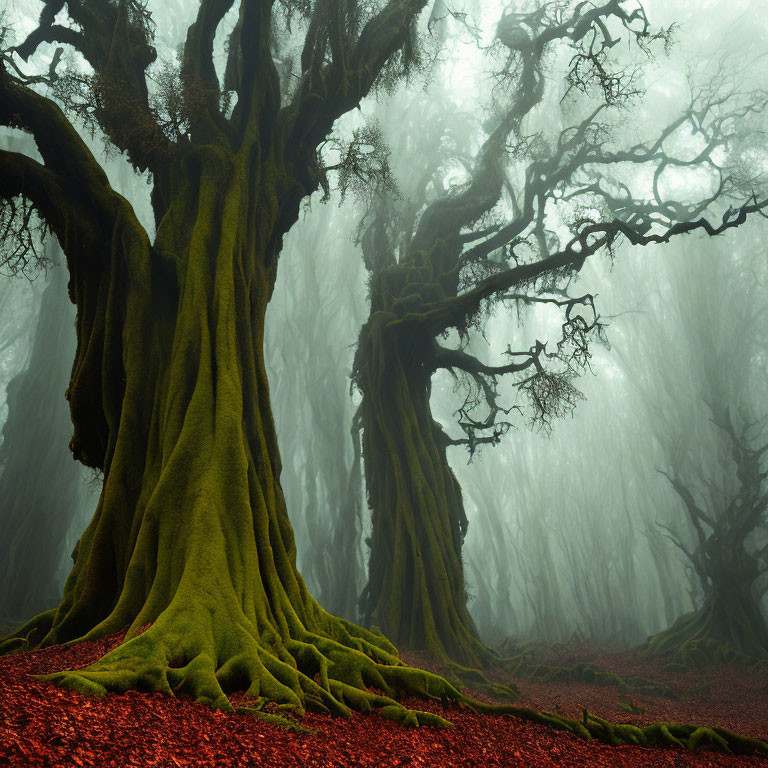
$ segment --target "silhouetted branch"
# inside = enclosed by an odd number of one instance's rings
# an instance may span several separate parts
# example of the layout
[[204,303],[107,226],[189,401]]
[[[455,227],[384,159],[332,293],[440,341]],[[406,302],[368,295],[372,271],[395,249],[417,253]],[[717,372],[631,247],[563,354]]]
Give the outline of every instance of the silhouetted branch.
[[687,512],[690,520],[693,525],[696,532],[700,547],[704,547],[707,541],[708,535],[702,527],[702,522],[706,524],[713,531],[716,527],[716,522],[705,513],[696,503],[690,490],[681,482],[664,471],[656,469],[659,473],[665,476],[674,490],[684,503]]
[[675,531],[661,522],[656,521],[656,525],[664,531],[666,531],[662,535],[673,543],[679,550],[683,552],[692,564],[698,575],[699,572],[698,559],[695,554],[689,551],[683,544],[677,536]]
[[[154,28],[150,13],[140,0],[125,0],[115,3],[104,0],[44,0],[37,26],[22,43],[4,54],[6,63],[14,53],[27,62],[42,43],[60,43],[70,46],[81,54],[94,70],[93,77],[66,73],[55,79],[55,92],[82,117],[86,117],[85,102],[94,107],[92,116],[119,151],[126,151],[135,167],[141,170],[151,169],[156,175],[164,172],[167,162],[166,155],[172,151],[171,143],[163,134],[150,105],[145,71],[156,60],[157,54],[153,44]],[[53,19],[66,7],[68,17],[78,29],[55,24]],[[32,82],[36,79],[18,75],[18,66],[11,65],[22,81]],[[55,71],[54,67],[49,72],[49,80]]]

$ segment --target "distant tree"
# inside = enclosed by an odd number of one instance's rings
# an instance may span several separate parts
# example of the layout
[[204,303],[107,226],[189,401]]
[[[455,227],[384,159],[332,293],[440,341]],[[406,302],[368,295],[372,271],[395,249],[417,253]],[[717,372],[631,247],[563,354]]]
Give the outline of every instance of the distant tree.
[[[624,369],[643,400],[646,417],[662,450],[663,464],[656,468],[674,493],[671,509],[656,514],[656,532],[683,558],[691,577],[691,598],[695,606],[646,643],[642,653],[676,664],[696,664],[768,661],[768,621],[760,602],[768,590],[768,440],[764,415],[760,420],[749,415],[763,411],[765,400],[765,350],[768,339],[764,326],[767,304],[764,254],[722,253],[722,247],[687,255],[686,262],[697,264],[694,273],[680,264],[669,264],[660,297],[648,302],[644,319],[616,346]],[[630,349],[644,356],[651,346],[659,359],[674,360],[674,365],[640,369]],[[760,248],[757,232],[738,247],[744,251]]]
[[[713,486],[706,495],[708,501],[701,506],[689,485],[676,475],[666,476],[682,502],[690,525],[695,532],[695,545],[689,546],[679,532],[669,528],[669,536],[690,562],[703,589],[703,600],[699,608],[677,619],[671,627],[649,639],[644,651],[648,656],[659,656],[671,662],[699,664],[768,661],[768,623],[760,608],[761,598],[768,590],[768,489],[764,489],[768,444],[764,432],[760,441],[756,439],[758,423],[747,424],[737,431],[728,408],[712,404],[712,422],[724,432],[730,445],[738,486],[734,494]],[[763,543],[756,548],[753,544],[754,536],[762,533]]]
[[[36,241],[29,230],[39,219],[57,236],[68,262],[70,296],[77,308],[77,350],[68,393],[74,435],[70,446],[76,459],[104,474],[103,488],[96,512],[83,537],[59,607],[35,617],[3,645],[4,650],[92,638],[127,627],[126,641],[88,668],[55,673],[48,679],[89,693],[134,688],[186,693],[219,709],[232,710],[225,690],[242,690],[301,712],[307,707],[341,714],[378,707],[385,716],[405,722],[443,722],[434,715],[417,714],[365,689],[455,697],[460,694],[442,679],[403,667],[388,639],[326,613],[309,594],[296,568],[294,539],[279,481],[280,465],[263,354],[264,316],[273,289],[283,236],[296,221],[302,201],[324,183],[324,166],[317,153],[337,118],[356,107],[378,82],[394,82],[414,61],[417,18],[426,1],[267,3],[243,0],[229,38],[225,76],[221,82],[212,58],[216,33],[234,2],[202,0],[181,49],[180,66],[157,66],[151,13],[139,0],[69,0],[46,1],[37,26],[16,47],[3,40],[0,73],[0,124],[32,134],[41,158],[0,150],[0,228],[8,262],[28,256]],[[156,235],[142,228],[129,203],[112,189],[106,175],[47,87],[53,88],[61,105],[104,135],[110,148],[125,154],[135,170],[149,173]],[[41,47],[56,42],[83,57],[59,76],[60,51],[44,64]],[[276,39],[302,34],[296,58],[277,54]]]
[[74,313],[66,294],[66,271],[62,265],[51,268],[48,284],[42,295],[40,312],[34,329],[30,352],[25,367],[8,385],[8,417],[3,427],[0,451],[0,626],[16,626],[43,610],[55,607],[61,598],[60,566],[70,555],[66,534],[81,505],[81,469],[67,449],[72,427],[64,394],[75,350]]
[[[283,460],[281,480],[297,539],[298,561],[303,576],[318,601],[331,613],[353,621],[358,619],[358,598],[365,579],[362,540],[364,510],[358,429],[353,423],[354,406],[348,396],[353,336],[362,319],[360,313],[362,303],[351,300],[360,288],[362,266],[345,230],[340,232],[340,218],[349,214],[342,209],[339,216],[323,205],[314,209],[286,242],[286,257],[281,265],[281,277],[269,309],[274,319],[267,327],[266,349],[279,443]],[[306,253],[334,248],[334,257],[326,263],[290,258],[291,252]]]
[[[601,4],[563,2],[546,3],[530,13],[505,13],[498,25],[496,49],[503,63],[497,74],[496,109],[485,123],[487,137],[472,161],[462,160],[469,178],[457,188],[443,189],[446,157],[435,156],[434,117],[427,115],[423,132],[412,134],[409,173],[418,183],[408,202],[383,194],[375,196],[361,227],[361,248],[371,279],[370,317],[361,330],[353,376],[360,391],[365,476],[372,521],[368,583],[362,598],[363,617],[404,647],[428,651],[439,658],[473,666],[492,663],[494,656],[482,643],[468,611],[461,552],[467,524],[461,489],[446,457],[449,445],[465,445],[471,454],[482,444],[496,444],[512,426],[513,413],[526,411],[533,427],[547,429],[555,418],[570,412],[581,396],[573,381],[590,360],[589,341],[603,330],[591,295],[570,296],[573,280],[590,254],[613,250],[622,239],[632,245],[667,242],[674,236],[700,230],[714,236],[738,225],[767,205],[750,192],[759,181],[742,172],[739,143],[749,131],[748,118],[765,107],[765,94],[739,92],[726,78],[696,89],[677,117],[649,139],[622,141],[621,118],[609,118],[641,94],[637,68],[616,68],[609,56],[624,34],[642,50],[669,43],[670,30],[652,31],[642,6],[614,0]],[[506,349],[506,363],[484,362],[470,352],[467,342],[497,308],[546,304],[563,310],[562,335],[554,348],[538,340],[527,350]],[[546,66],[560,45],[568,46],[571,62],[565,74],[567,97],[582,95],[589,113],[564,130],[526,134],[525,119],[544,103]],[[461,437],[450,437],[432,415],[430,401],[433,374],[447,369],[464,388],[465,400],[458,410]],[[662,179],[668,169],[701,168],[714,184],[689,203],[666,193]],[[497,384],[505,376],[521,400],[505,403]],[[671,139],[688,140],[695,134],[696,152],[673,152]],[[706,217],[719,201],[727,210],[714,225]],[[644,189],[640,169],[654,181]],[[458,345],[447,342],[452,330],[458,331]]]

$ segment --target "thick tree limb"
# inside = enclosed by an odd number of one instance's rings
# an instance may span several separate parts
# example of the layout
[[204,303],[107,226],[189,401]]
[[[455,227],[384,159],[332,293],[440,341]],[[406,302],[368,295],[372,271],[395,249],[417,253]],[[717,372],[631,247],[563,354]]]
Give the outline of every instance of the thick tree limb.
[[15,83],[0,68],[0,124],[12,128],[18,128],[31,134],[47,168],[65,179],[73,180],[81,174],[85,177],[76,181],[88,183],[107,184],[107,177],[78,134],[56,103],[31,89]]
[[71,0],[66,3],[68,16],[82,31],[76,31],[53,23],[54,17],[64,6],[63,0],[45,0],[37,28],[14,51],[26,60],[35,53],[40,44],[58,42],[70,45],[83,55],[96,73],[91,85],[99,101],[94,115],[110,140],[120,151],[126,151],[133,165],[140,171],[149,169],[160,178],[167,173],[167,155],[173,151],[172,143],[164,135],[150,107],[145,72],[157,55],[152,43],[152,27],[149,14],[140,3],[131,0],[115,3],[104,0]]
[[271,5],[263,0],[241,0],[239,18],[230,40],[230,52],[227,87],[234,89],[237,95],[237,102],[231,120],[235,130],[235,140],[239,141],[248,130],[272,131],[278,126],[277,118],[280,107],[280,86],[279,77],[273,61],[271,44],[272,26]]
[[[108,238],[120,214],[130,208],[128,202],[114,192],[105,173],[84,142],[56,103],[31,89],[13,82],[0,68],[0,125],[20,129],[31,134],[42,157],[42,164],[20,153],[4,151],[0,155],[0,197],[7,201],[19,196],[28,201],[56,234],[68,260],[70,272],[91,273],[94,283],[98,282],[95,272],[100,268],[99,256],[104,252],[103,239]],[[129,219],[136,221],[131,210]]]
[[234,0],[200,0],[196,19],[188,28],[181,71],[182,85],[192,99],[192,93],[202,91],[199,96],[206,108],[194,116],[192,127],[192,136],[202,141],[213,140],[214,136],[225,129],[225,121],[220,112],[220,85],[213,61],[213,45],[217,29],[223,18],[233,5]]
[[[384,8],[366,23],[355,41],[348,30],[344,33],[334,30],[335,39],[332,49],[332,58],[329,63],[320,52],[326,50],[326,41],[332,36],[329,26],[342,20],[336,11],[330,14],[322,30],[318,14],[329,8],[325,3],[318,3],[302,57],[303,66],[309,69],[302,74],[302,81],[291,104],[282,109],[280,118],[286,138],[285,145],[300,157],[314,160],[314,152],[330,131],[336,119],[357,106],[370,91],[388,61],[408,40],[414,20],[427,4],[427,0],[391,0]],[[318,179],[316,174],[300,181],[311,190],[315,189]]]
[[[67,215],[60,202],[67,199],[67,192],[59,182],[59,177],[45,166],[21,153],[0,150],[0,166],[4,170],[0,177],[0,198],[11,200],[16,197],[22,197],[32,202],[41,215],[54,231],[62,234],[66,226]],[[5,242],[5,236],[10,236],[11,232],[2,232],[2,238]]]
[[485,364],[477,358],[461,349],[448,349],[441,346],[436,343],[432,361],[434,369],[442,368],[447,369],[459,369],[472,375],[481,374],[495,376],[524,371],[534,366],[535,355],[527,353],[515,353],[527,355],[528,359],[521,363],[510,363],[506,365],[494,366]]

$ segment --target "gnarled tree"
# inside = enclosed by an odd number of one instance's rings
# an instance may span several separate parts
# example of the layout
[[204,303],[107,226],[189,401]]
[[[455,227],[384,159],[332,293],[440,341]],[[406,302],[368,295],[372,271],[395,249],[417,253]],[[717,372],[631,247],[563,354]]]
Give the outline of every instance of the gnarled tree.
[[[56,235],[68,262],[70,297],[77,307],[77,352],[67,393],[75,432],[70,445],[77,460],[104,473],[103,489],[58,607],[34,618],[2,645],[7,650],[88,639],[128,627],[124,643],[87,668],[53,674],[49,679],[88,692],[134,688],[186,693],[217,708],[232,709],[224,691],[236,689],[303,711],[307,706],[338,713],[375,706],[396,720],[441,722],[438,717],[414,714],[366,688],[456,697],[457,691],[437,677],[403,667],[390,641],[326,613],[309,594],[296,568],[294,540],[279,482],[280,465],[263,356],[264,316],[273,288],[282,238],[297,218],[300,204],[323,180],[317,150],[339,116],[356,106],[383,74],[394,76],[408,64],[414,27],[425,0],[392,1],[379,7],[357,2],[272,3],[240,0],[223,84],[213,64],[213,38],[234,0],[203,0],[187,33],[179,72],[166,69],[164,101],[149,90],[146,73],[156,58],[151,15],[139,0],[46,0],[37,27],[15,48],[4,47],[0,72],[0,124],[30,133],[41,157],[0,151],[0,186],[5,246],[26,252],[30,207]],[[71,109],[94,122],[114,149],[125,153],[135,169],[151,173],[155,236],[139,224],[131,205],[111,188],[106,175],[57,102],[39,91],[52,84]],[[56,42],[81,54],[94,74],[77,67],[54,82],[59,54],[43,74],[29,73],[39,47]],[[273,53],[273,34],[291,22],[306,29],[300,57],[280,74]],[[56,23],[66,4],[67,24]]]
[[[649,639],[640,649],[644,655],[658,657],[675,665],[767,661],[768,624],[762,599],[768,586],[768,539],[765,419],[754,421],[751,414],[762,412],[765,400],[765,314],[768,301],[765,292],[765,263],[759,227],[750,227],[732,241],[685,249],[680,259],[660,265],[656,275],[642,286],[645,312],[632,324],[617,329],[615,351],[628,381],[639,394],[644,416],[661,450],[661,460],[648,469],[645,487],[655,482],[669,497],[654,508],[656,559],[668,574],[673,572],[676,553],[690,575],[685,610],[679,609],[682,592],[669,577],[661,584],[669,599],[666,628]],[[664,361],[654,366],[642,361],[651,359]],[[674,603],[679,607],[673,616],[668,615]]]
[[699,505],[692,491],[682,479],[673,475],[666,476],[683,504],[691,527],[695,533],[695,545],[691,548],[679,534],[668,528],[669,535],[690,562],[703,589],[703,602],[697,610],[678,618],[670,628],[650,638],[644,650],[645,655],[658,656],[681,663],[719,663],[768,661],[768,623],[760,608],[761,597],[768,589],[768,542],[754,547],[754,535],[767,532],[768,491],[763,488],[768,472],[764,467],[768,442],[759,445],[754,428],[760,424],[747,424],[739,431],[735,428],[729,409],[712,404],[712,422],[723,431],[730,445],[739,488],[734,494],[717,487],[710,488],[707,505]]
[[[669,628],[651,638],[642,651],[677,664],[768,661],[768,626],[764,607],[760,604],[768,586],[768,546],[765,420],[753,421],[749,415],[762,412],[765,398],[765,263],[759,250],[760,233],[753,230],[718,258],[698,251],[695,272],[670,263],[664,304],[654,304],[642,323],[652,328],[663,322],[671,333],[658,346],[660,354],[679,357],[682,365],[660,368],[650,375],[636,369],[625,355],[621,357],[645,403],[647,417],[665,454],[659,481],[675,492],[669,513],[659,512],[656,529],[682,556],[691,576],[690,594],[694,609],[678,617]],[[690,395],[682,407],[677,401],[686,390]]]
[[[466,184],[444,192],[442,159],[415,172],[421,159],[434,156],[416,138],[411,173],[422,180],[408,207],[378,195],[361,226],[361,246],[371,277],[371,314],[360,335],[354,376],[362,396],[363,450],[368,497],[373,519],[368,583],[362,599],[364,618],[404,647],[427,651],[440,659],[472,666],[491,663],[495,656],[482,644],[467,610],[461,551],[467,524],[461,490],[446,458],[449,445],[465,445],[472,454],[480,444],[496,444],[512,425],[510,413],[524,406],[514,401],[504,406],[497,384],[504,375],[529,409],[533,425],[546,428],[554,418],[570,411],[580,395],[572,380],[589,361],[588,338],[601,330],[592,295],[570,297],[568,287],[590,254],[613,249],[622,238],[632,245],[667,242],[671,237],[701,229],[712,236],[738,225],[765,206],[725,164],[738,162],[739,120],[762,108],[765,99],[712,84],[695,91],[679,116],[648,139],[626,147],[611,127],[612,110],[641,95],[635,71],[613,68],[609,55],[623,33],[645,52],[653,42],[667,43],[668,31],[652,32],[642,6],[612,0],[603,4],[547,2],[534,12],[504,14],[497,31],[503,64],[497,76],[501,105],[486,124],[488,135],[470,166]],[[495,307],[547,304],[563,309],[562,336],[553,350],[538,340],[527,350],[506,349],[507,363],[487,363],[471,353],[467,342]],[[565,92],[587,106],[587,116],[553,136],[525,135],[524,120],[544,104],[546,56],[560,45],[572,47]],[[443,368],[465,385],[466,399],[458,410],[461,437],[450,437],[431,415],[430,400],[432,376]],[[669,168],[702,168],[713,184],[691,202],[678,201],[665,192],[662,179]],[[692,126],[700,141],[696,152],[674,154],[671,140],[689,137]],[[730,207],[719,222],[712,225],[707,218],[717,200]],[[637,180],[639,167],[654,179],[650,190]],[[458,330],[459,346],[440,342]]]

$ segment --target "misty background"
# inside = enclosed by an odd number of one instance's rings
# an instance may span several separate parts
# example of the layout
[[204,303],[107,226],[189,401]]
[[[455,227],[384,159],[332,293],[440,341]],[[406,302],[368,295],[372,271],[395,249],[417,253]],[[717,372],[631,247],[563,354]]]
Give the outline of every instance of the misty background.
[[[551,430],[530,429],[525,416],[511,416],[515,426],[496,447],[483,446],[470,458],[465,448],[452,447],[448,457],[463,489],[469,525],[463,551],[471,613],[485,642],[494,646],[508,637],[563,642],[574,635],[601,644],[637,644],[699,605],[703,588],[678,543],[694,542],[695,533],[666,475],[683,478],[704,507],[735,492],[738,485],[727,435],[712,422],[712,407],[727,408],[739,424],[756,421],[753,434],[765,444],[768,428],[768,224],[759,218],[722,237],[685,236],[659,247],[619,247],[614,257],[592,256],[581,272],[573,294],[593,293],[606,328],[608,345],[592,345],[590,367],[576,383],[584,396],[571,415],[552,423]],[[299,570],[324,608],[358,620],[357,598],[366,583],[369,519],[354,415],[360,398],[351,387],[350,375],[358,334],[368,314],[367,275],[358,239],[367,201],[359,195],[332,190],[328,201],[315,197],[285,241],[275,292],[268,311],[266,349],[272,398],[283,464],[282,483],[296,537]],[[76,542],[97,505],[99,479],[74,463],[67,448],[71,430],[64,396],[74,353],[74,309],[66,297],[66,276],[55,241],[46,245],[47,270],[31,265],[20,274],[0,277],[0,624],[15,625],[58,602]],[[431,72],[367,101],[336,125],[341,140],[373,120],[382,128],[394,181],[404,200],[413,192],[413,155],[431,152],[434,126],[450,126],[453,139],[469,157],[480,145],[494,84],[485,50],[491,44],[505,5],[465,1],[440,16],[441,45]],[[622,119],[628,138],[643,125],[663,124],[684,103],[688,79],[732,68],[740,88],[764,84],[767,20],[758,2],[644,2],[654,26],[676,25],[674,47],[644,64],[645,98]],[[473,352],[497,360],[505,348],[526,349],[537,339],[557,341],[561,314],[544,306],[508,312],[499,307],[471,343]],[[528,132],[557,130],[569,121],[562,101],[567,52],[548,62],[548,96],[528,120]],[[171,59],[196,6],[189,0],[153,6],[160,52]],[[103,160],[112,184],[132,202],[143,225],[152,233],[148,185],[118,156]],[[456,413],[464,397],[449,374],[433,377],[432,409],[449,434],[458,434]],[[8,3],[14,23],[33,25],[38,3]],[[467,172],[457,163],[444,169],[444,187],[460,186]],[[5,131],[1,145],[35,153],[21,134]],[[765,527],[750,542],[756,550],[768,542]],[[671,184],[707,183],[682,175]],[[103,153],[98,137],[88,140],[97,156]],[[224,35],[219,36],[220,65],[224,63]]]

